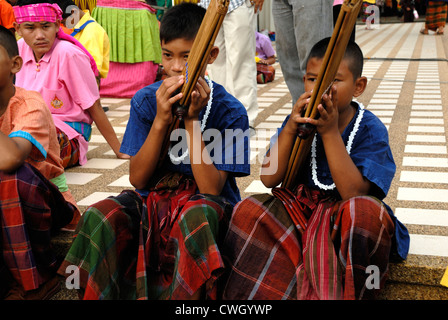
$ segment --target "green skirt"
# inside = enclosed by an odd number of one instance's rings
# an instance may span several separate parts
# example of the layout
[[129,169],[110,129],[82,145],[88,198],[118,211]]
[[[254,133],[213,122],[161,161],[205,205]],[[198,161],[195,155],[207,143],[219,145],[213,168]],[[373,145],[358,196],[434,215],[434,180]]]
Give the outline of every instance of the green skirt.
[[145,9],[139,10],[99,7],[95,7],[92,13],[92,17],[104,28],[109,37],[110,43],[110,61],[122,63],[135,63],[151,61],[155,63],[161,63],[161,50],[158,21],[155,14]]

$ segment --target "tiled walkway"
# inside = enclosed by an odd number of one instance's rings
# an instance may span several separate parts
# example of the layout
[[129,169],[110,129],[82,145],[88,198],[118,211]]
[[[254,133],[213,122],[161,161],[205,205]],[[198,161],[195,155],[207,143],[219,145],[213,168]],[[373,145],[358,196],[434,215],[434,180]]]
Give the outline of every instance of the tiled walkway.
[[[380,30],[366,30],[361,26],[357,26],[356,38],[362,49],[366,58],[364,74],[369,80],[368,89],[358,100],[379,117],[388,128],[397,170],[389,195],[385,200],[394,210],[399,218],[408,228],[411,234],[410,261],[424,265],[448,266],[448,153],[447,148],[448,66],[442,40],[447,41],[447,36],[420,35],[421,23],[381,25]],[[128,178],[128,160],[117,160],[95,127],[88,155],[89,160],[86,166],[68,169],[67,179],[81,209],[105,197],[118,194],[122,189],[131,188]],[[276,81],[259,87],[258,99],[260,110],[256,124],[257,134],[252,138],[251,147],[252,173],[250,177],[239,179],[239,185],[243,197],[260,192],[269,192],[259,180],[258,175],[262,156],[268,146],[269,138],[291,109],[291,99],[280,69],[277,64]],[[110,108],[107,114],[118,135],[123,136],[129,114],[129,99],[102,99],[102,103]]]

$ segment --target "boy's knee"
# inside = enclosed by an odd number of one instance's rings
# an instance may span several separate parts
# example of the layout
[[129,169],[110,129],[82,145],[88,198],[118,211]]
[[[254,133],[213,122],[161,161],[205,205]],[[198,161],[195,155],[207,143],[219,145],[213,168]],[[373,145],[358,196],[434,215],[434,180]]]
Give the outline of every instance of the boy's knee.
[[5,191],[12,187],[12,185],[17,186],[13,189],[19,193],[19,195],[29,196],[29,193],[31,186],[42,187],[38,190],[45,190],[47,189],[43,184],[40,176],[36,173],[37,169],[33,169],[32,165],[25,163],[13,172],[8,172],[0,171],[0,181]]
[[216,236],[220,234],[219,230],[227,225],[231,215],[233,207],[223,198],[224,197],[200,193],[192,196],[182,209],[182,215],[180,220],[186,219],[190,225],[190,228],[202,226],[205,224],[209,225],[211,232]]
[[212,219],[216,219],[220,220],[229,213],[231,214],[232,210],[233,210],[233,206],[226,201],[224,197],[215,195],[205,194],[200,193],[192,196],[188,202],[191,206],[199,205],[203,207],[208,209],[203,211],[207,219],[207,220]]
[[370,196],[359,196],[348,199],[341,204],[339,210],[343,210],[343,214],[349,214],[353,225],[357,227],[362,228],[368,230],[374,225],[381,224],[387,226],[385,227],[393,228],[393,223],[388,213],[387,209],[382,202],[378,199],[374,197]]

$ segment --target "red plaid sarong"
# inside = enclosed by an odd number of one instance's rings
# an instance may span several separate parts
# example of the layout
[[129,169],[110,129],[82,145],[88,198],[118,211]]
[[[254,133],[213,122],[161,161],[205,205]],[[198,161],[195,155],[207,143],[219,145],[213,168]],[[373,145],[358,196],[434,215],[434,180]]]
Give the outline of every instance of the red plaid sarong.
[[257,83],[261,83],[261,84],[269,82],[272,82],[275,78],[275,69],[273,66],[259,63],[257,63]]
[[26,291],[36,289],[43,283],[55,275],[57,264],[56,257],[51,245],[51,233],[71,222],[75,208],[66,201],[56,186],[43,177],[38,170],[26,163],[15,172],[8,174],[0,171],[0,208],[2,248],[1,246],[0,270],[9,272],[12,276]]
[[79,157],[80,153],[79,146],[79,142],[75,139],[69,140],[68,136],[63,132],[60,129],[56,128],[58,141],[60,145],[60,154],[62,162],[64,168],[68,168],[77,165],[79,162]]
[[117,197],[111,197],[93,205],[86,211],[79,224],[76,237],[59,271],[63,276],[68,265],[79,265],[81,277],[80,285],[84,292],[84,299],[187,299],[200,288],[204,286],[208,298],[216,298],[216,281],[223,271],[224,266],[217,244],[226,232],[226,219],[231,213],[231,206],[222,201],[222,198],[208,195],[196,194],[197,187],[193,180],[173,176],[166,185],[159,184],[157,190],[151,191],[146,201],[133,191],[125,191]]
[[322,193],[300,186],[295,198],[288,201],[300,203],[307,219],[306,231],[299,229],[283,204],[282,200],[266,194],[249,197],[238,204],[235,208],[222,250],[232,263],[223,298],[228,299],[255,299],[272,300],[283,299],[358,299],[373,298],[379,290],[366,290],[366,282],[369,275],[365,272],[368,265],[376,265],[380,270],[381,289],[387,276],[389,254],[394,226],[385,208],[380,201],[372,197],[357,197],[344,202],[337,202],[325,197]]

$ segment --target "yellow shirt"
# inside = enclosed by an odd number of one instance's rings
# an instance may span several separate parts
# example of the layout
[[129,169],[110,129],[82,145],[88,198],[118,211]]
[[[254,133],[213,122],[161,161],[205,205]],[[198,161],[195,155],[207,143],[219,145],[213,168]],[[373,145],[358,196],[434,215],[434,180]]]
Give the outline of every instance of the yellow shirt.
[[94,22],[87,25],[84,29],[77,33],[74,37],[76,39],[87,49],[94,59],[97,65],[99,72],[101,78],[106,78],[109,70],[109,59],[110,45],[109,38],[106,32],[101,25],[96,22],[90,15],[89,10],[83,10],[84,16],[80,20],[75,26],[75,30],[80,27],[89,20],[93,20]]

